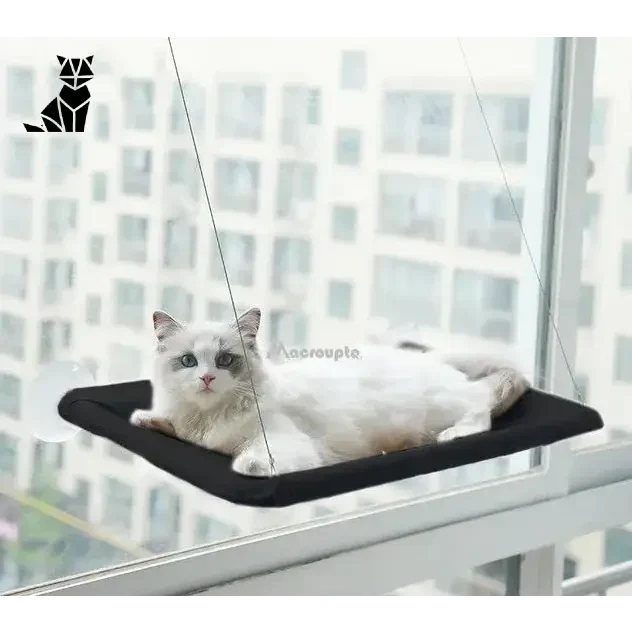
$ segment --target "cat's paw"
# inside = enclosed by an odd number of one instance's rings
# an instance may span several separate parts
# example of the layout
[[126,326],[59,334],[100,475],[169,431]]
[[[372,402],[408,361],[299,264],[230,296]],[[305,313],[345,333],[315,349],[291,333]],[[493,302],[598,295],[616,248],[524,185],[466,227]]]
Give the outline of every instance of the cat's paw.
[[457,438],[464,437],[483,432],[489,430],[491,426],[491,421],[487,418],[483,416],[479,416],[476,420],[472,420],[467,423],[460,422],[446,429],[437,435],[437,442],[441,443],[453,440]]
[[170,421],[159,416],[149,410],[137,409],[139,410],[134,411],[130,417],[130,423],[138,427],[147,428],[161,432],[168,435],[175,436],[175,431]]
[[233,471],[246,476],[263,477],[268,477],[272,475],[271,465],[269,459],[264,457],[260,458],[250,454],[241,454],[235,458],[232,464]]
[[438,434],[436,439],[438,443],[448,442],[459,436],[456,431],[455,427],[450,427],[443,431]]
[[151,411],[139,409],[136,409],[131,415],[129,420],[131,424],[137,426],[141,427],[145,426],[150,423],[152,419],[152,415]]

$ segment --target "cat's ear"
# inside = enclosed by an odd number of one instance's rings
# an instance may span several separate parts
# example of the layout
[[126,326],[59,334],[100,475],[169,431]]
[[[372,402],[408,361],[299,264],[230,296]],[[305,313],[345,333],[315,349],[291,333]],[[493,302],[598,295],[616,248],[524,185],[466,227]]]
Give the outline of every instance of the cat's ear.
[[161,342],[166,338],[181,330],[182,329],[182,325],[165,312],[158,310],[153,313],[153,321],[154,329],[157,339]]
[[63,65],[66,60],[66,58],[58,55],[57,54],[57,58],[61,66],[62,65]]
[[256,338],[259,329],[261,317],[261,312],[259,308],[254,307],[246,311],[239,317],[237,321],[239,329],[244,337],[251,338]]
[[86,57],[86,61],[90,64],[92,64],[93,59],[93,55]]

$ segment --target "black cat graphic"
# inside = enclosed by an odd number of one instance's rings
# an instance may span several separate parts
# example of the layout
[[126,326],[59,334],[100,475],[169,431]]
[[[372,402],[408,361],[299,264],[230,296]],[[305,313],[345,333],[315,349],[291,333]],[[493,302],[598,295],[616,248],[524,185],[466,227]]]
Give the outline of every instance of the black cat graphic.
[[83,132],[89,107],[91,94],[86,84],[94,77],[91,66],[94,55],[82,59],[78,58],[65,58],[61,56],[56,56],[61,65],[60,78],[64,84],[58,96],[49,103],[41,112],[43,127],[27,124],[23,124],[27,132]]

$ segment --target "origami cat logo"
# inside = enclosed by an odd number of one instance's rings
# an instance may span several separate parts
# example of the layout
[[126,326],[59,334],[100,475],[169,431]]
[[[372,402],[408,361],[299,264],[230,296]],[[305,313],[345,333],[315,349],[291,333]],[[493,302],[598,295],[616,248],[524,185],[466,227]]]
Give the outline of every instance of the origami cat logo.
[[35,125],[23,124],[27,132],[83,132],[90,103],[91,94],[86,84],[94,77],[91,66],[94,55],[82,59],[56,56],[61,65],[60,78],[64,84],[58,96],[49,103],[41,112],[43,128]]

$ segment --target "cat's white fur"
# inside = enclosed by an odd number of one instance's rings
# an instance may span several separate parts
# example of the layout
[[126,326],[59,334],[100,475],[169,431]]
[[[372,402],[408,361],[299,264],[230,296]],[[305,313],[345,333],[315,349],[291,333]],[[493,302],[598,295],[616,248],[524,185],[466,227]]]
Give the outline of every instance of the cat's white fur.
[[[154,312],[154,326],[158,340],[151,410],[136,410],[130,419],[133,424],[151,427],[233,457],[233,469],[241,474],[261,476],[303,470],[489,430],[493,411],[499,414],[528,388],[528,381],[503,360],[406,350],[386,345],[361,346],[359,358],[309,358],[280,363],[269,360],[256,341],[261,311],[251,308],[240,317],[237,324],[210,324],[201,329],[182,324],[163,312]],[[228,368],[217,365],[226,352],[237,362]],[[184,367],[181,358],[190,353],[196,358],[196,366]],[[209,386],[202,381],[204,374],[213,378]]]

